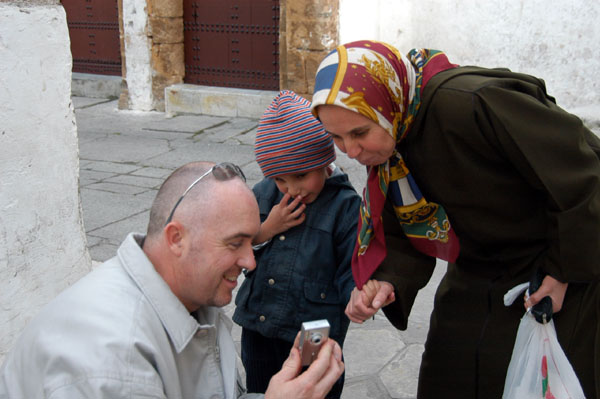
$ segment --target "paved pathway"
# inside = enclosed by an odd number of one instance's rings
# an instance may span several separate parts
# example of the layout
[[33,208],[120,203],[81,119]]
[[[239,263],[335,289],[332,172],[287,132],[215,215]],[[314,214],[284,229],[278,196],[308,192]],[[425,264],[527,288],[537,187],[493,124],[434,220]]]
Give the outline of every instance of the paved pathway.
[[[216,162],[230,161],[242,166],[251,187],[263,177],[254,159],[253,146],[257,124],[257,119],[219,117],[200,115],[182,115],[170,118],[159,112],[118,111],[116,100],[74,97],[80,149],[80,188],[85,228],[92,260],[99,262],[104,261],[113,255],[127,233],[131,231],[145,232],[151,203],[163,179],[179,166],[190,161],[199,160]],[[406,331],[397,331],[381,313],[361,326],[352,323],[345,343],[346,377],[343,399],[388,398],[415,399],[418,369],[429,322],[433,293],[446,266],[439,264],[430,283],[418,296]],[[356,189],[361,191],[365,180],[364,167],[340,154],[336,162],[348,173]],[[240,327],[234,324],[234,335],[239,347]],[[233,304],[225,308],[230,315],[233,310]]]

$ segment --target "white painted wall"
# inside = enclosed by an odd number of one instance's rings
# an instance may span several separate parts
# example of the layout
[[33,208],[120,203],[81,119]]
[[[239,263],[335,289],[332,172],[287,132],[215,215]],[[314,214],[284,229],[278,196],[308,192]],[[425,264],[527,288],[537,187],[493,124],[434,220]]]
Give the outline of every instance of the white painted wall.
[[58,293],[90,270],[91,264],[82,223],[78,186],[79,169],[77,132],[73,108],[70,98],[72,64],[66,18],[62,5],[28,5],[17,3],[0,3],[0,339],[0,362],[24,326],[38,310]]
[[590,0],[416,0],[340,0],[340,43],[363,39],[373,39],[389,42],[405,53],[411,49],[421,47],[438,49],[446,52],[452,62],[464,65],[477,65],[487,67],[507,67],[515,71],[528,73],[544,79],[549,92],[563,108],[574,109],[600,103],[600,55],[597,46],[600,41],[600,0]]
[[126,73],[125,79],[129,93],[129,110],[148,111],[153,110],[152,78],[151,61],[151,44],[150,39],[147,34],[148,24],[148,16],[146,0],[123,0],[123,21]]

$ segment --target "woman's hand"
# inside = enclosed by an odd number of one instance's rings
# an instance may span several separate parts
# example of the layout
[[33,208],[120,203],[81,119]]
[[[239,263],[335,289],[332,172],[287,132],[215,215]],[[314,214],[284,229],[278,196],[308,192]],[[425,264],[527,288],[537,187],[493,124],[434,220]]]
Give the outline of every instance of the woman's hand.
[[394,288],[392,284],[388,282],[375,280],[369,280],[363,287],[361,291],[356,288],[352,291],[350,300],[347,305],[345,313],[352,322],[361,324],[367,319],[371,317],[382,307],[387,305],[395,300]]
[[555,313],[561,310],[568,285],[568,283],[563,283],[548,275],[544,279],[539,289],[528,297],[525,297],[525,301],[524,305],[527,310],[541,301],[545,297],[549,295],[552,301],[553,313]]

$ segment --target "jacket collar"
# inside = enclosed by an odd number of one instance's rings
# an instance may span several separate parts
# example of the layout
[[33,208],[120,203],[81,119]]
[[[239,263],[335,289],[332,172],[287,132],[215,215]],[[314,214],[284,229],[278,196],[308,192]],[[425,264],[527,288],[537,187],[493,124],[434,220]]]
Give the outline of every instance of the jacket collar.
[[155,311],[174,346],[177,353],[181,353],[199,329],[215,329],[219,321],[224,322],[228,329],[231,329],[232,324],[220,309],[215,307],[205,307],[194,313],[199,317],[199,321],[189,313],[185,307],[173,293],[165,281],[156,271],[153,265],[147,257],[140,246],[145,236],[141,234],[130,233],[117,251],[117,256],[125,270],[134,281]]

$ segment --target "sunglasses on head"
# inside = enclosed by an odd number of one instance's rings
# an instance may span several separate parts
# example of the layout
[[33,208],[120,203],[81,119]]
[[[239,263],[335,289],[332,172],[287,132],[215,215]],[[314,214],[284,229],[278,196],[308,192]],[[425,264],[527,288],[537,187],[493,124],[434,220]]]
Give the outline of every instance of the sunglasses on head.
[[224,181],[239,177],[246,183],[246,178],[240,167],[230,162],[224,162],[215,165],[191,183],[183,193],[175,204],[166,221],[165,226],[171,221],[175,211],[182,200],[191,189],[206,176],[212,173],[216,180],[220,181]]

